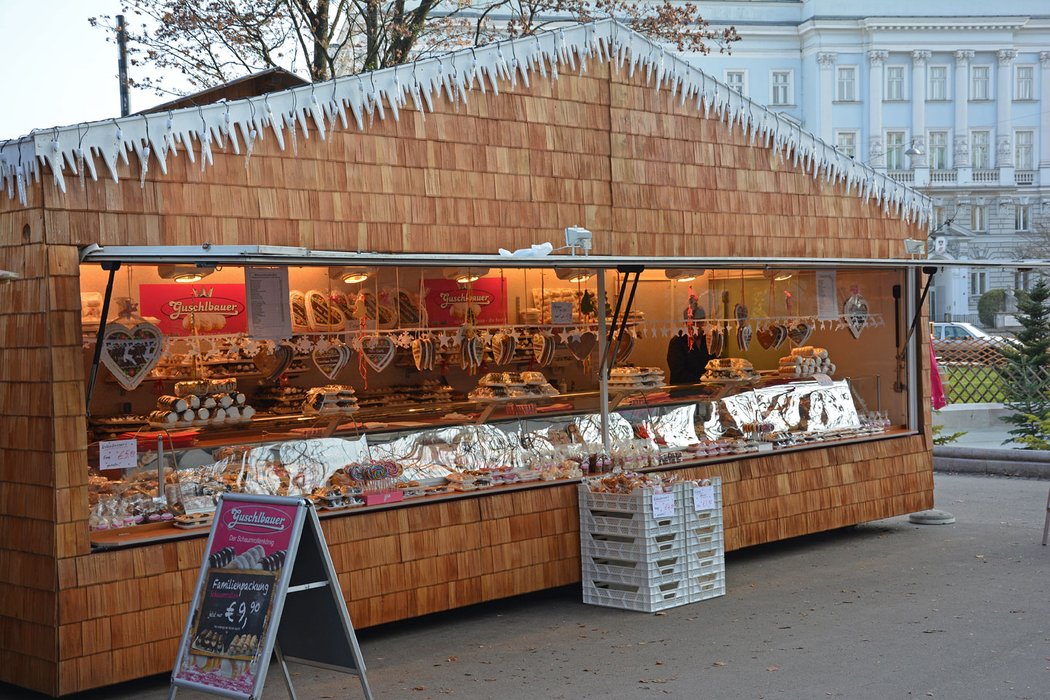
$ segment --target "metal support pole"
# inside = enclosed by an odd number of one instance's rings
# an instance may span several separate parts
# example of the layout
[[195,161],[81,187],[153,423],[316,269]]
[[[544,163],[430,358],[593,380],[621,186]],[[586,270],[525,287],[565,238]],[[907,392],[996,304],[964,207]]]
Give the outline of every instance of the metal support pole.
[[[605,313],[606,303],[606,271],[599,269],[597,277],[598,335],[598,357],[605,359],[609,346],[609,339],[607,335],[607,321]],[[601,434],[604,453],[608,454],[610,450],[609,421],[609,376],[604,360],[599,369],[600,404]]]
[[104,262],[101,267],[109,273],[101,314],[99,328],[96,335],[96,341],[90,373],[88,381],[86,399],[86,413],[90,418],[90,407],[100,362],[106,323],[108,316],[116,272],[120,266],[120,262]]

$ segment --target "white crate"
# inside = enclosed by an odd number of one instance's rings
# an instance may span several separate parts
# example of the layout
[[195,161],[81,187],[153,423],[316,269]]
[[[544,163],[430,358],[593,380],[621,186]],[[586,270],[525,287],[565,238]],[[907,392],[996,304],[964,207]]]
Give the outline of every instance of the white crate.
[[610,559],[646,562],[665,557],[673,553],[685,554],[684,534],[679,530],[671,532],[648,536],[630,536],[610,535],[580,531],[581,552],[592,556]]
[[681,530],[683,523],[681,516],[674,518],[653,518],[651,513],[647,516],[636,513],[626,513],[614,511],[588,510],[581,508],[580,515],[580,526],[581,532],[589,532],[594,534],[615,535],[631,537],[642,536],[654,536],[677,532]]
[[648,584],[662,577],[675,577],[683,579],[687,577],[687,556],[683,550],[679,549],[668,553],[666,556],[658,556],[645,561],[611,558],[586,552],[581,552],[583,578],[604,581],[627,583],[637,585]]
[[578,485],[581,522],[585,517],[595,527],[613,534],[646,534],[654,530],[669,529],[681,524],[684,513],[681,497],[677,489],[672,489],[670,495],[675,499],[675,509],[673,515],[657,517],[653,515],[653,488],[639,489],[629,494],[595,493],[591,492],[585,483]]
[[651,613],[687,604],[693,594],[693,585],[686,578],[675,578],[649,586],[640,586],[610,582],[597,582],[585,579],[583,583],[583,599],[584,603]]
[[724,567],[721,570],[713,571],[697,576],[691,576],[689,582],[690,589],[688,602],[693,603],[725,595],[726,591],[726,584]]

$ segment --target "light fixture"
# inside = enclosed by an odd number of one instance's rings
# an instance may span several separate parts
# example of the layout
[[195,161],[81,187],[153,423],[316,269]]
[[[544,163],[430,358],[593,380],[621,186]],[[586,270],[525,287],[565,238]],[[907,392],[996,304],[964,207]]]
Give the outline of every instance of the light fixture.
[[904,155],[911,157],[921,156],[924,155],[923,151],[919,147],[915,145],[915,139],[912,139],[910,144],[908,148],[904,151]]
[[926,251],[926,241],[923,241],[909,238],[904,240],[904,245],[906,254],[911,255],[923,255]]
[[215,271],[215,266],[201,265],[159,265],[157,269],[160,277],[171,280],[177,283],[189,283],[198,282]]
[[579,283],[584,282],[590,279],[594,276],[594,272],[590,270],[578,268],[559,268],[554,271],[556,275],[559,279],[573,283]]
[[705,274],[705,269],[667,269],[664,272],[667,279],[678,282],[687,282],[692,281]]
[[362,267],[339,267],[331,269],[330,276],[333,279],[339,280],[347,284],[359,284],[367,280],[370,276],[371,272],[368,268]]
[[766,268],[763,272],[763,276],[774,281],[785,281],[792,278],[793,274],[791,271],[785,270],[777,270]]
[[489,268],[452,268],[445,271],[444,276],[447,279],[453,280],[460,284],[467,284],[476,281],[489,273]]

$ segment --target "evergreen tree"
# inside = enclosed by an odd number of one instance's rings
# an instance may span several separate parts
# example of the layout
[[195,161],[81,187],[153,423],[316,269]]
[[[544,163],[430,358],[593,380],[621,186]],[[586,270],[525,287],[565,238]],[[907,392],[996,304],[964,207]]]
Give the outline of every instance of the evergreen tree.
[[1007,364],[1002,368],[1006,397],[1005,406],[1013,412],[1002,419],[1015,426],[1010,432],[1014,441],[1023,445],[1025,449],[1044,449],[1050,439],[1050,398],[1045,384],[1050,378],[1050,306],[1047,302],[1050,297],[1050,288],[1045,279],[1041,279],[1029,293],[1018,293],[1018,307],[1017,318],[1023,329],[1018,335],[1019,346],[1004,348]]

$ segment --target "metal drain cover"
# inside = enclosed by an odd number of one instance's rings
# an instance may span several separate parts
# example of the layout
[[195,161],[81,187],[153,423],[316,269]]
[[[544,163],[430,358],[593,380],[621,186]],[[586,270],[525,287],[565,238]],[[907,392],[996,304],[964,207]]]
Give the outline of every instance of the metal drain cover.
[[943,525],[955,523],[957,519],[951,513],[944,511],[935,509],[909,514],[909,520],[911,523],[927,525]]

